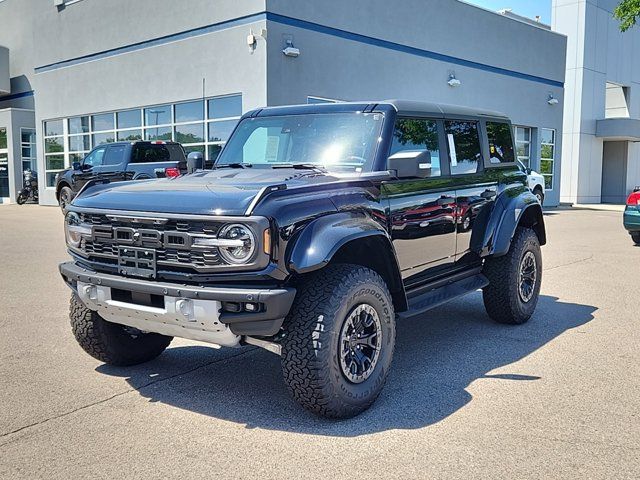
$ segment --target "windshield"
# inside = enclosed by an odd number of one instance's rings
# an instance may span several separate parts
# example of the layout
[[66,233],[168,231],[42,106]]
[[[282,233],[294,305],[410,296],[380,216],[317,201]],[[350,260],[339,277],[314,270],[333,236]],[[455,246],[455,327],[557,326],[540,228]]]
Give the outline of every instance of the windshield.
[[341,113],[289,115],[247,118],[241,121],[226,145],[217,161],[216,166],[240,164],[266,168],[281,165],[318,165],[330,170],[341,169],[355,171],[370,170],[378,144],[384,115],[377,113],[347,112]]

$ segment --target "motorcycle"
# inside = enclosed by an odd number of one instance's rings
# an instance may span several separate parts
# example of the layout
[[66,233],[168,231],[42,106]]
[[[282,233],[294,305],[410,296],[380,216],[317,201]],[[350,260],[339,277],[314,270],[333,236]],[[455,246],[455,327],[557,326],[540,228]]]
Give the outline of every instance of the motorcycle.
[[19,193],[17,197],[17,202],[20,206],[25,203],[30,199],[31,199],[38,204],[38,185],[37,176],[36,172],[29,169],[23,170],[23,187]]

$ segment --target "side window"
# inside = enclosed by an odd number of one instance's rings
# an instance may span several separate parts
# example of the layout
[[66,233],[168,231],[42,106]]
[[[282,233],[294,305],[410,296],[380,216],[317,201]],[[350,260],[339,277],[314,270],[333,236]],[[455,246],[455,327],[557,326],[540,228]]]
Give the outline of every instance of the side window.
[[445,130],[452,175],[458,175],[476,173],[482,162],[482,157],[478,131],[478,126],[476,122],[468,121],[445,121]]
[[125,150],[126,146],[124,145],[116,145],[108,147],[108,148],[104,157],[103,165],[117,165],[123,163]]
[[89,165],[93,167],[101,166],[103,163],[103,159],[105,152],[106,148],[98,148],[91,153],[86,157],[84,158],[83,163],[85,165]]
[[487,122],[486,125],[489,147],[490,164],[513,163],[515,159],[513,147],[513,141],[511,129],[508,123]]
[[396,123],[390,152],[390,156],[399,153],[417,153],[430,152],[431,162],[431,168],[430,177],[437,177],[441,175],[440,155],[438,137],[438,127],[436,121],[423,119],[398,119]]

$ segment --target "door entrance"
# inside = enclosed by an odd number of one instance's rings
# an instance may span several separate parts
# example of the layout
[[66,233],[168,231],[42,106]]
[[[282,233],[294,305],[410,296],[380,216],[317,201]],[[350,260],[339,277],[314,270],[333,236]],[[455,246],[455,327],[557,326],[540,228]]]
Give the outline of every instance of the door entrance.
[[0,198],[7,198],[10,196],[9,189],[9,164],[8,160],[7,137],[7,129],[3,127],[0,127]]
[[604,141],[603,148],[602,181],[601,188],[601,202],[608,203],[625,204],[627,194],[626,187],[628,145],[628,141]]

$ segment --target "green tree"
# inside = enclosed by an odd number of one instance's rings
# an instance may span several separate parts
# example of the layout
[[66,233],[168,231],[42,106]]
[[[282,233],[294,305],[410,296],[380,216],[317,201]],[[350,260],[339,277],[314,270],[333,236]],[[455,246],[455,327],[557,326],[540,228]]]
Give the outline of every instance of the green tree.
[[620,21],[620,30],[624,32],[636,25],[637,21],[640,16],[640,0],[622,0],[614,11],[614,17]]

